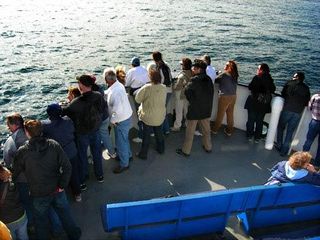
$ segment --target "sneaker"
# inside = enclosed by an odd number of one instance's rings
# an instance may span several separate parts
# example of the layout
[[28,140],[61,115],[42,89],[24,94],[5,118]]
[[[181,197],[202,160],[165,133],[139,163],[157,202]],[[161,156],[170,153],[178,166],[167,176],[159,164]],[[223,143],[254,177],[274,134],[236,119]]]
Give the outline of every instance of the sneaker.
[[170,130],[173,132],[179,132],[180,130],[180,128],[171,127]]
[[211,133],[215,135],[219,132],[212,130],[211,129]]
[[194,133],[195,136],[202,136],[202,132],[201,134],[197,129]]
[[79,195],[75,195],[75,201],[77,202],[81,202],[82,200],[81,194],[77,194]]
[[103,183],[104,181],[104,177],[103,176],[99,176],[98,178],[97,176],[97,180],[99,183]]
[[232,134],[229,132],[228,131],[226,127],[224,130],[224,132],[225,134],[230,137]]
[[142,139],[138,137],[134,138],[131,140],[136,143],[142,143]]
[[80,184],[80,190],[83,191],[87,190],[87,186],[84,182],[83,184]]
[[111,158],[115,159],[117,156],[116,152],[112,154],[108,152],[108,156]]
[[176,153],[184,157],[189,157],[190,155],[191,154],[184,153],[181,148],[177,149],[176,148]]
[[255,139],[254,141],[255,143],[259,143],[260,141],[260,139]]
[[119,174],[129,169],[129,166],[125,167],[117,166],[119,167],[116,167],[113,171],[114,174]]
[[153,137],[156,135],[153,133],[151,133],[150,136]]
[[249,143],[253,142],[254,138],[252,137],[247,137],[248,142],[251,142]]

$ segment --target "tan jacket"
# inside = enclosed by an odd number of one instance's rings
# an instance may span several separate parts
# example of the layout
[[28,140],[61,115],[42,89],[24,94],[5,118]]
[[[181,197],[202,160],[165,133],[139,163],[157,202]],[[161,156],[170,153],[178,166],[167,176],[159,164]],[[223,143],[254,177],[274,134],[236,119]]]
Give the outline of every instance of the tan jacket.
[[138,92],[135,97],[136,102],[141,104],[139,108],[138,113],[139,120],[143,121],[146,124],[150,126],[160,126],[163,122],[165,118],[166,110],[165,104],[166,102],[166,86],[162,84],[158,84],[148,83],[143,86]]
[[192,76],[192,74],[191,70],[182,70],[178,75],[177,80],[174,84],[173,86],[173,90],[176,91],[181,91],[180,98],[181,99],[186,99],[184,92],[186,85],[189,83]]

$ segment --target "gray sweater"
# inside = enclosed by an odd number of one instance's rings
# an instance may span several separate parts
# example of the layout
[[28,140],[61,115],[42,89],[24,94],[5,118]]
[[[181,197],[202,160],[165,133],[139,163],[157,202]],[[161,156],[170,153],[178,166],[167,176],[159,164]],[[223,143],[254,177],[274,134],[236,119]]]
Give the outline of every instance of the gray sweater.
[[229,73],[225,72],[219,75],[218,75],[215,81],[215,82],[219,84],[219,95],[236,95],[237,84],[237,80],[233,79],[231,75]]

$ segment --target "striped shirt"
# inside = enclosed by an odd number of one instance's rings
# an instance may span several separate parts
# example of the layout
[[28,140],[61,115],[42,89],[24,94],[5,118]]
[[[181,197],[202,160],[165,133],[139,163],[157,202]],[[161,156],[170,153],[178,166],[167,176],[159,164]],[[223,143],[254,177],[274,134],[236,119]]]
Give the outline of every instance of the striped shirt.
[[309,105],[308,106],[310,110],[312,115],[312,119],[319,121],[320,121],[320,94],[316,94],[312,96],[309,102]]

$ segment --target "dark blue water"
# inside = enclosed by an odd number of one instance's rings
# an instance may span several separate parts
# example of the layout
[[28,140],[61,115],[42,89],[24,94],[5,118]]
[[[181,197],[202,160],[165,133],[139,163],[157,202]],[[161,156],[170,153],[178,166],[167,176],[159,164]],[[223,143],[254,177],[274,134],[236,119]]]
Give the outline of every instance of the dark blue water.
[[192,58],[206,54],[212,55],[212,64],[218,69],[222,69],[227,60],[234,59],[239,63],[240,82],[246,83],[250,82],[259,63],[264,62],[269,64],[272,74],[279,89],[293,74],[296,70],[303,70],[306,74],[306,81],[314,93],[320,89],[319,75],[320,63],[319,31],[320,27],[320,0],[273,0],[263,1],[241,0],[219,0],[215,1],[203,0],[194,1],[184,0],[177,1],[169,0],[136,0],[132,1],[118,0],[84,0],[72,1],[26,0],[22,1],[0,0],[0,76],[1,142],[6,136],[7,132],[4,122],[4,115],[16,110],[26,117],[44,117],[44,110],[48,103],[64,100],[66,96],[66,89],[74,80],[75,76],[88,71],[96,74],[100,82],[103,69],[107,66],[123,65],[129,68],[131,58],[135,55],[139,56],[144,66],[150,61],[150,53],[154,50],[160,50],[172,69],[178,69],[179,58],[186,56]]

